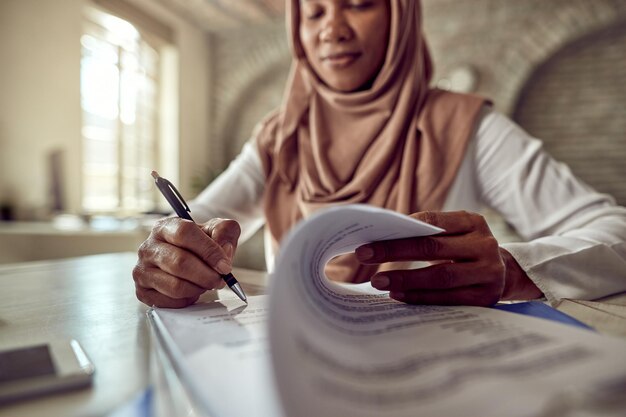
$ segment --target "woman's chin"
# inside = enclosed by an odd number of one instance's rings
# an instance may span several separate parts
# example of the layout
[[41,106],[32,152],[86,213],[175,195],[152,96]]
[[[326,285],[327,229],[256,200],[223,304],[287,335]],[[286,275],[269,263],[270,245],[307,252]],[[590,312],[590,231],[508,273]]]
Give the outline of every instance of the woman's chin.
[[356,77],[352,76],[353,77],[347,77],[336,78],[332,80],[325,81],[326,85],[332,89],[338,92],[345,93],[350,93],[359,91],[363,91],[365,85],[370,85],[366,81],[362,81]]

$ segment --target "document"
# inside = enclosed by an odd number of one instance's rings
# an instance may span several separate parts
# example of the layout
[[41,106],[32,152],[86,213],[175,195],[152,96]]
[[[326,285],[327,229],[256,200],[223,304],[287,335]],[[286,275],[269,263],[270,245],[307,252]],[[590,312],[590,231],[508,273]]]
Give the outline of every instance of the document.
[[182,310],[153,309],[150,314],[203,413],[211,417],[262,416],[316,417],[357,416],[505,416],[592,415],[623,415],[626,404],[626,341],[579,328],[489,308],[469,307],[413,306],[398,302],[367,284],[355,285],[332,283],[323,275],[326,261],[371,241],[435,234],[439,229],[393,212],[361,205],[346,205],[322,211],[299,224],[285,240],[270,282],[269,296],[251,297],[248,307],[235,300],[201,304]]
[[205,417],[268,416],[281,417],[282,413],[270,368],[267,333],[267,296],[251,296],[247,306],[237,299],[222,300],[204,304],[197,304],[182,310],[164,309],[152,309],[149,315],[161,337],[166,351],[170,353],[170,360],[177,366],[176,370],[191,399],[197,406],[196,414]]

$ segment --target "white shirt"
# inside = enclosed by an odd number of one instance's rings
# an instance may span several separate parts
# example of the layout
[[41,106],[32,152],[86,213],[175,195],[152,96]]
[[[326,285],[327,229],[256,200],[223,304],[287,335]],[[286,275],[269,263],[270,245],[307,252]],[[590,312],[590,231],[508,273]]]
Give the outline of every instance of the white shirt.
[[[531,137],[507,117],[495,112],[487,111],[479,124],[475,135],[471,140],[458,174],[448,194],[443,211],[462,210],[479,212],[486,206],[498,211],[526,242],[503,244],[552,304],[561,298],[594,299],[626,290],[626,208],[618,206],[610,196],[598,193],[575,177],[567,166],[554,160],[543,150],[541,141]],[[262,203],[265,175],[256,146],[250,141],[223,174],[190,203],[196,221],[203,222],[215,217],[236,219],[240,224],[242,229],[241,241],[245,241],[264,224]],[[272,246],[265,241],[266,258],[270,271],[273,264]]]

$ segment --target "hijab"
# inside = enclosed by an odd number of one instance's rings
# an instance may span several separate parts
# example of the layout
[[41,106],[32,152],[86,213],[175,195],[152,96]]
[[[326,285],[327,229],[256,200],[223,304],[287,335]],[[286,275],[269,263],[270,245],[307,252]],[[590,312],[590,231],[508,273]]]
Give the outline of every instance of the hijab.
[[[299,38],[300,0],[287,0],[287,22],[292,58],[292,65],[282,106],[258,126],[253,137],[257,144],[265,173],[264,212],[273,243],[277,247],[281,239],[292,226],[318,209],[337,204],[362,203],[391,209],[406,215],[419,211],[441,209],[465,154],[465,150],[485,101],[481,97],[451,93],[429,88],[433,70],[432,63],[422,31],[420,2],[416,0],[390,0],[390,32],[385,61],[371,87],[367,90],[347,93],[332,90],[321,81],[309,65]],[[342,256],[331,261],[325,272],[333,279],[352,282],[364,282],[377,271],[375,266],[362,266],[352,254]]]

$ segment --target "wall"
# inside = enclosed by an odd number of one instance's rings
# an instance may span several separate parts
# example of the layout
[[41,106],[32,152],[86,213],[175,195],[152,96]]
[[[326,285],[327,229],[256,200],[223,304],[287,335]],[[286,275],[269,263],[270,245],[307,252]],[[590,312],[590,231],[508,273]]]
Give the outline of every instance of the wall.
[[[476,91],[492,98],[498,110],[511,115],[522,89],[536,68],[568,44],[610,26],[626,22],[626,0],[475,0],[469,1],[447,0],[424,0],[425,26],[436,66],[436,79],[446,79],[459,68],[471,66],[476,74]],[[589,77],[586,82],[593,85],[594,79]]]
[[3,0],[0,4],[0,58],[2,62],[0,69],[0,167],[0,199],[11,196],[17,204],[23,217],[32,217],[46,210],[48,193],[47,172],[47,153],[59,149],[64,151],[64,173],[66,180],[65,195],[68,206],[76,208],[79,203],[79,186],[73,179],[79,178],[80,114],[79,72],[80,68],[81,0],[65,0],[57,2],[43,2],[35,0]]
[[220,32],[213,35],[214,76],[212,80],[214,94],[213,98],[214,106],[212,130],[214,137],[220,139],[213,142],[213,162],[223,165],[236,156],[258,122],[270,111],[278,107],[281,102],[291,60],[282,19],[266,25],[239,30],[232,30]]
[[574,172],[598,190],[613,195],[619,204],[626,205],[626,105],[626,25],[617,25],[569,45],[536,69],[526,86],[516,107],[514,118],[532,134],[543,139],[547,150],[557,159],[567,162]]
[[[0,118],[0,203],[8,199],[17,205],[19,217],[24,219],[41,218],[48,212],[47,154],[55,150],[62,150],[64,157],[63,170],[65,203],[70,212],[80,212],[80,141],[81,117],[79,84],[80,66],[80,43],[83,0],[61,0],[49,1],[27,0],[1,0],[0,5]],[[180,189],[186,195],[190,195],[193,176],[202,170],[208,150],[209,81],[209,40],[204,32],[149,0],[132,0],[137,6],[145,8],[174,30],[175,43],[179,50],[180,74],[179,88],[180,112],[179,126],[180,143]]]

